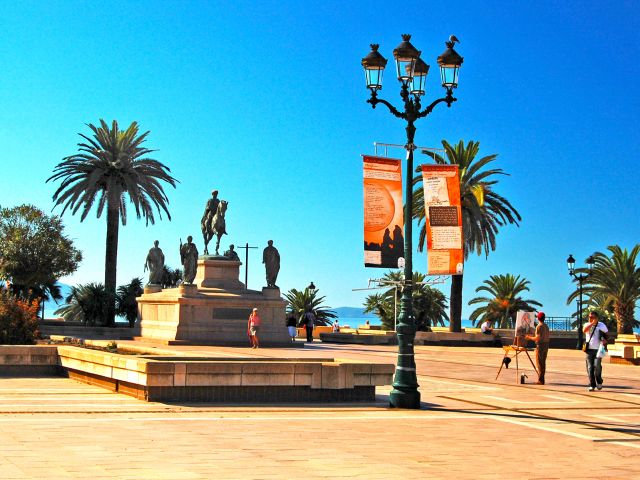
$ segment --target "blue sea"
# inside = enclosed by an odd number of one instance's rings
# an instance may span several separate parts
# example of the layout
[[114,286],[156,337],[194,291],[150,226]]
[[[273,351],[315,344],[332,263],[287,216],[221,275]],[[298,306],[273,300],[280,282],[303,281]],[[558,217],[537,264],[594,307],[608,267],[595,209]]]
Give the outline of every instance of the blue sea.
[[[339,322],[342,327],[347,326],[351,328],[356,328],[361,325],[364,325],[367,320],[369,320],[370,325],[379,325],[381,324],[380,320],[376,317],[339,317]],[[462,328],[473,328],[473,324],[470,320],[466,319],[462,319]],[[635,334],[640,334],[640,329],[634,329]],[[448,324],[444,325],[448,327]]]
[[[339,322],[342,327],[347,326],[351,328],[356,328],[361,325],[364,325],[367,320],[369,320],[370,325],[379,325],[381,324],[380,320],[376,317],[339,317]],[[469,328],[473,327],[472,321],[464,319],[462,321],[462,328]]]

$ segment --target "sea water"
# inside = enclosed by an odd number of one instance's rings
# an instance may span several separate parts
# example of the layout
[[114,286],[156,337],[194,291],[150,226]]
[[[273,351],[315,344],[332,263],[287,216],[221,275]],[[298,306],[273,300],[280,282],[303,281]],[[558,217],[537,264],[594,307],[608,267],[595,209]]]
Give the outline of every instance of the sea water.
[[[338,317],[339,324],[344,327],[357,328],[361,325],[365,325],[366,321],[368,320],[370,325],[381,325],[381,320],[377,317]],[[472,328],[473,326],[472,321],[463,318],[462,322],[462,328]],[[448,327],[448,323],[444,325]]]

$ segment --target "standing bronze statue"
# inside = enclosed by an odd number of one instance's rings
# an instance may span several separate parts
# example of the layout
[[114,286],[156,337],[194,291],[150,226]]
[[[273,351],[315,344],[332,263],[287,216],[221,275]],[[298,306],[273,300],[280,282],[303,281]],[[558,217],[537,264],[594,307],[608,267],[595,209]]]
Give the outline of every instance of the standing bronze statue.
[[280,256],[278,250],[273,245],[273,240],[268,240],[268,246],[263,251],[263,263],[265,264],[267,287],[272,288],[277,288],[276,281],[280,267]]
[[191,285],[196,275],[198,255],[198,251],[196,246],[192,241],[192,236],[187,236],[187,244],[183,244],[180,240],[180,250],[181,262],[183,266],[183,274],[184,282]]
[[148,285],[161,285],[165,259],[163,252],[159,247],[159,241],[155,240],[153,246],[149,251],[145,261],[144,271],[149,270],[149,278]]
[[228,202],[223,200],[218,199],[218,189],[212,192],[212,198],[208,200],[205,209],[201,222],[201,228],[205,245],[204,252],[205,256],[209,254],[208,248],[208,244],[215,235],[217,238],[215,255],[219,255],[219,249],[220,239],[223,234],[227,234],[226,229],[225,218]]

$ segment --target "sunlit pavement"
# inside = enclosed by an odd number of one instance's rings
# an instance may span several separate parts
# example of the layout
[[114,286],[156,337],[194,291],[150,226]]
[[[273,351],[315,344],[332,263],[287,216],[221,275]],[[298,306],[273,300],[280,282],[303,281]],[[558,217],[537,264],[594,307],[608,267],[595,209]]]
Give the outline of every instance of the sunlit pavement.
[[[389,388],[378,388],[377,403],[350,405],[339,404],[262,406],[148,403],[64,378],[0,378],[0,478],[244,479],[257,478],[564,478],[639,478],[640,472],[640,367],[603,364],[604,390],[588,392],[582,351],[550,350],[546,386],[537,386],[531,366],[520,364],[530,383],[520,385],[513,364],[494,381],[503,353],[502,349],[440,347],[416,347],[416,360],[423,407],[420,411],[387,409]],[[347,358],[394,363],[397,347],[315,344],[293,349],[196,347],[170,347],[174,351],[231,356],[266,357],[274,356]]]

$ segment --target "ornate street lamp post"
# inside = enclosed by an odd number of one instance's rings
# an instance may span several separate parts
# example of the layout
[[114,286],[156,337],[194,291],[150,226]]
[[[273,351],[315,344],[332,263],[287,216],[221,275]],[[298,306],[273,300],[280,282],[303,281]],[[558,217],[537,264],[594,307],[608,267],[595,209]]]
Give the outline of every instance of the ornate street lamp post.
[[378,51],[379,44],[371,44],[371,52],[362,61],[366,77],[366,86],[371,90],[371,96],[367,101],[375,109],[378,103],[385,105],[394,116],[406,121],[407,142],[405,146],[407,152],[404,217],[405,231],[404,259],[404,283],[400,314],[396,327],[399,347],[397,366],[390,398],[391,407],[420,409],[420,395],[418,391],[414,350],[413,346],[416,330],[412,307],[413,276],[412,265],[412,199],[413,161],[415,126],[415,121],[430,114],[436,105],[445,102],[449,108],[457,99],[453,97],[453,89],[457,87],[459,69],[464,59],[453,49],[455,42],[459,42],[455,36],[450,36],[445,52],[437,58],[441,73],[442,84],[446,92],[445,97],[435,100],[422,111],[420,98],[425,92],[425,81],[430,67],[419,58],[421,53],[410,43],[411,35],[402,34],[403,41],[393,52],[396,64],[397,77],[401,84],[400,95],[404,105],[404,111],[399,111],[388,101],[378,98],[377,93],[382,87],[382,77],[387,61]]
[[315,293],[316,289],[316,287],[312,281],[307,288],[307,289],[312,296]]
[[575,273],[575,260],[571,253],[567,259],[567,264],[569,273],[575,280],[578,284],[579,288],[578,313],[578,317],[576,322],[578,335],[577,349],[581,350],[583,341],[582,318],[582,294],[583,284],[590,274],[594,263],[593,255],[588,257],[585,262],[589,269],[586,273],[578,274]]

